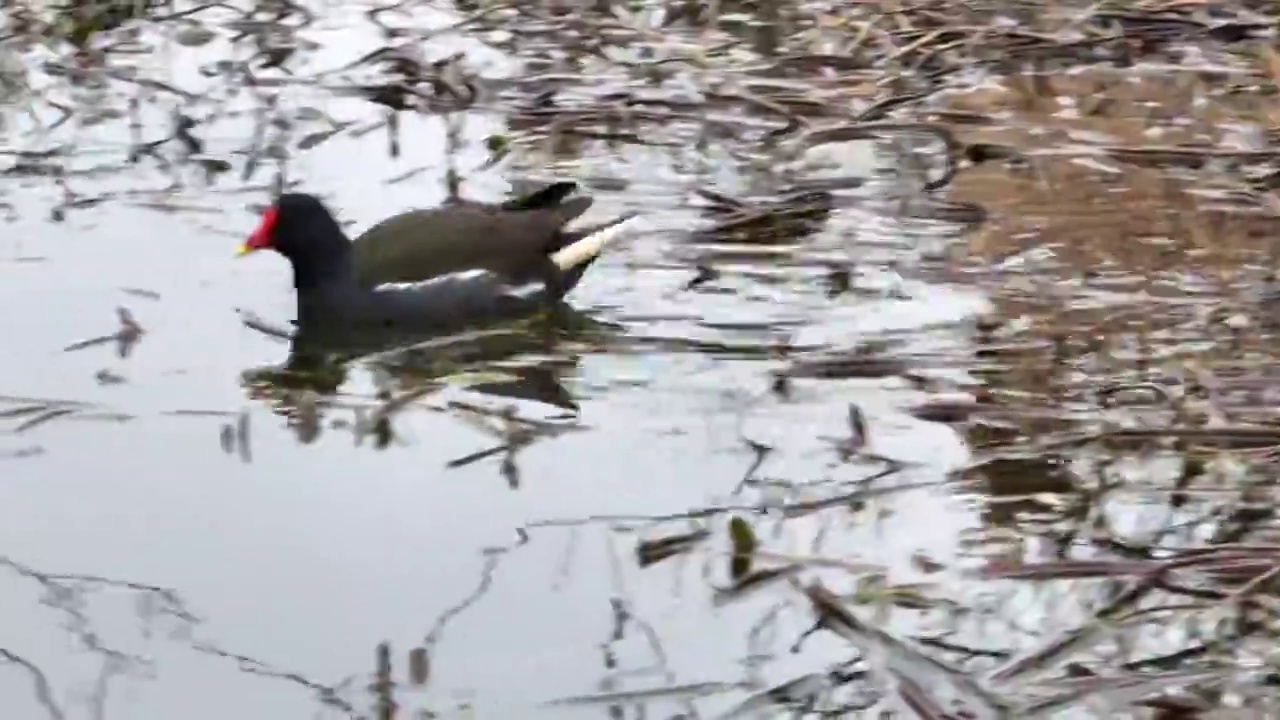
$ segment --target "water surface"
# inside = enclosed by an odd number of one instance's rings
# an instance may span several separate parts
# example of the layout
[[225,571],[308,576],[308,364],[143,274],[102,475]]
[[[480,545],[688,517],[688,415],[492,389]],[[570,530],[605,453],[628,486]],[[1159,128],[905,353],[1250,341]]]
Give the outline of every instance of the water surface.
[[[147,74],[210,99],[188,103],[162,92],[143,95],[144,136],[166,133],[174,109],[199,117],[205,156],[230,160],[234,169],[209,184],[191,163],[124,162],[132,140],[124,116],[40,133],[13,107],[3,144],[12,151],[65,147],[66,186],[81,197],[118,196],[50,219],[63,194],[53,179],[10,174],[0,187],[13,212],[0,242],[0,314],[3,411],[28,406],[27,397],[88,404],[19,433],[29,414],[6,417],[0,444],[0,646],[38,670],[10,662],[0,674],[0,712],[11,718],[342,717],[373,714],[369,685],[378,643],[390,643],[400,684],[408,651],[431,638],[431,677],[425,687],[398,691],[401,708],[472,717],[561,717],[598,715],[595,705],[545,705],[568,696],[689,686],[697,704],[667,693],[621,701],[660,714],[726,710],[750,692],[705,683],[777,682],[848,659],[842,641],[818,638],[794,654],[788,648],[811,620],[804,602],[776,589],[718,608],[712,590],[725,584],[724,514],[697,521],[716,532],[706,551],[640,569],[636,542],[696,526],[681,515],[713,506],[739,507],[774,552],[839,557],[893,569],[895,581],[910,580],[913,554],[952,558],[957,534],[976,523],[972,508],[937,485],[967,454],[951,428],[910,418],[901,408],[920,395],[898,379],[798,380],[788,401],[769,394],[769,372],[779,361],[663,349],[593,350],[583,345],[560,379],[579,404],[582,430],[537,443],[519,454],[520,487],[510,489],[495,458],[451,470],[444,464],[495,442],[443,408],[449,399],[493,405],[506,402],[454,386],[432,395],[393,419],[396,441],[381,451],[331,421],[350,422],[351,411],[331,409],[319,438],[302,444],[286,418],[245,391],[242,372],[284,360],[287,347],[240,324],[238,307],[281,321],[291,314],[291,290],[285,261],[267,254],[236,260],[232,251],[268,198],[275,163],[241,180],[256,94],[196,70],[235,53],[222,37],[196,50],[159,40],[160,29],[144,25],[140,39],[164,50],[127,59]],[[845,346],[890,333],[908,338],[907,353],[966,347],[967,321],[986,307],[980,292],[929,280],[916,270],[929,243],[943,242],[932,225],[895,216],[890,202],[844,208],[795,263],[725,263],[726,274],[709,288],[683,290],[703,252],[686,237],[699,218],[687,193],[708,179],[683,172],[687,153],[590,145],[582,159],[556,160],[531,145],[495,167],[464,172],[463,195],[494,201],[518,178],[627,178],[626,189],[597,191],[593,218],[639,209],[652,228],[601,260],[573,299],[576,307],[622,324],[625,336],[763,345],[787,331],[795,344]],[[386,131],[339,135],[288,160],[285,176],[324,196],[356,230],[404,208],[431,206],[444,200],[445,121],[403,113],[400,158],[388,158]],[[884,467],[875,461],[840,463],[834,451],[853,401],[868,417],[875,453],[914,464],[890,482],[922,485],[884,505],[784,522],[754,510],[764,501],[818,497],[823,490],[737,487],[753,457],[742,436],[776,447],[756,476],[793,483],[854,480]],[[379,45],[357,6],[326,7],[304,35],[319,45],[291,69],[299,73],[339,66]],[[280,88],[277,109],[297,123],[292,141],[321,126],[308,107],[359,126],[379,119],[369,104],[297,83]],[[39,69],[47,50],[25,51],[34,108],[49,122],[40,94],[120,111],[139,90],[125,81],[79,90]],[[519,73],[521,58],[505,56],[473,38],[450,36],[424,47],[432,57],[460,49],[491,78]],[[507,132],[500,111],[465,112],[460,165],[483,166],[485,138]],[[74,342],[116,331],[115,307],[126,306],[147,332],[126,359],[110,343],[67,353]],[[830,299],[818,281],[830,257],[857,262],[857,292]],[[246,411],[252,461],[224,451],[220,437]],[[357,400],[374,392],[369,373],[356,367],[341,392]],[[159,199],[186,208],[172,212],[144,206]],[[523,402],[526,415],[556,411]],[[906,295],[884,292],[901,277]],[[449,20],[424,11],[420,24]],[[124,382],[101,382],[104,369]]]

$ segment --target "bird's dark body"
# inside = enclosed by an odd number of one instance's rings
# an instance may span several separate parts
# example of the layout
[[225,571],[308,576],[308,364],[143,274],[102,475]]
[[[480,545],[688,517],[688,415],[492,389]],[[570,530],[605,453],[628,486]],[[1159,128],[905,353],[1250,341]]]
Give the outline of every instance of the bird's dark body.
[[352,286],[315,288],[299,292],[297,302],[297,324],[312,338],[377,345],[403,337],[450,334],[478,326],[504,322],[529,316],[556,299],[542,282],[515,284],[491,271],[471,271],[450,274],[408,287],[388,287],[372,290]]
[[270,247],[288,259],[293,266],[298,332],[310,342],[379,346],[425,335],[451,334],[474,327],[520,319],[557,304],[581,279],[595,255],[562,270],[552,258],[552,254],[613,223],[571,233],[563,228],[591,206],[591,198],[563,199],[576,188],[573,183],[558,183],[533,194],[497,206],[463,201],[437,209],[412,211],[382,221],[352,243],[320,200],[310,195],[290,193],[278,198],[260,247]]

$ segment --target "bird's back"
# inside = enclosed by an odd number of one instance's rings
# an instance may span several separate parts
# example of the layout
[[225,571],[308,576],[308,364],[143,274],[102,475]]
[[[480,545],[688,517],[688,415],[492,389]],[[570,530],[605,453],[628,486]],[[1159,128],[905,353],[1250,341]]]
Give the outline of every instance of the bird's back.
[[514,210],[489,205],[465,204],[402,213],[376,224],[355,240],[356,267],[360,285],[367,287],[388,282],[413,282],[453,272],[481,268],[521,277],[538,265],[541,256],[559,249],[562,227],[588,210],[592,200],[581,196],[551,207]]

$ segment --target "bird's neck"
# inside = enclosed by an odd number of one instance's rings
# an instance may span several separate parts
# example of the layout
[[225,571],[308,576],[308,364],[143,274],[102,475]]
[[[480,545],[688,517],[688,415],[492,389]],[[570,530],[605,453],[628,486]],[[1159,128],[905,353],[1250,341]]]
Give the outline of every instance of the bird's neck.
[[328,294],[345,292],[356,286],[356,272],[354,254],[351,242],[332,216],[327,215],[310,219],[306,226],[298,229],[302,237],[306,238],[311,251],[292,259],[295,289],[300,292]]
[[296,259],[293,263],[294,287],[299,292],[327,294],[333,292],[343,292],[356,286],[356,277],[353,254],[348,245],[342,248],[338,253],[321,257],[312,257]]

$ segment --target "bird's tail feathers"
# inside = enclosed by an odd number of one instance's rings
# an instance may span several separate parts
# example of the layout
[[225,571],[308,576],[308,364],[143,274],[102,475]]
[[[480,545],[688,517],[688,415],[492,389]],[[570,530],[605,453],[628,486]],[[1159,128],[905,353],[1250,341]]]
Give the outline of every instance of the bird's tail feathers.
[[551,255],[551,259],[562,272],[567,272],[594,259],[607,246],[637,226],[640,219],[634,212],[594,227],[580,230],[573,233],[576,238]]

